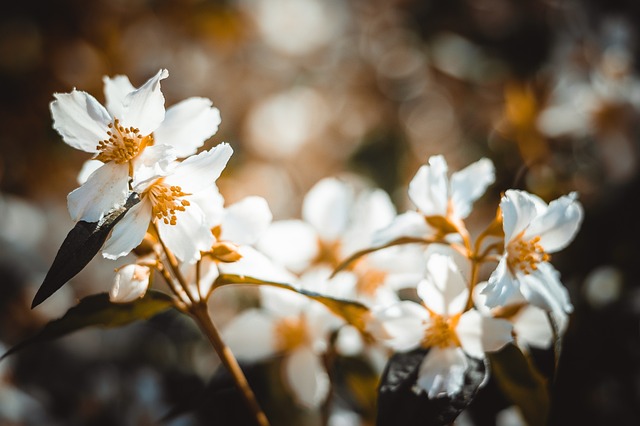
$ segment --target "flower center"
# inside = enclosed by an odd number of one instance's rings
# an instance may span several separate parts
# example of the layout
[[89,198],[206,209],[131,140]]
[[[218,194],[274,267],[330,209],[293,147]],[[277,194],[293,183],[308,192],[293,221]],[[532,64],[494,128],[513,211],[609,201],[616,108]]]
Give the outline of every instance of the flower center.
[[379,288],[383,285],[387,276],[387,273],[383,271],[370,268],[372,269],[367,269],[361,274],[359,274],[357,285],[357,291],[361,294],[367,296],[373,297],[376,293]]
[[297,318],[294,317],[290,318],[285,318],[281,320],[276,324],[275,329],[276,337],[278,341],[278,347],[284,351],[289,351],[301,345],[308,340],[308,334],[306,325],[302,318]]
[[444,348],[454,346],[460,346],[459,340],[454,330],[459,318],[459,315],[449,318],[438,315],[433,315],[430,322],[427,327],[422,342],[422,346],[426,348],[435,347]]
[[109,123],[107,133],[110,137],[99,142],[96,148],[99,152],[95,158],[105,163],[111,161],[121,164],[125,163],[136,157],[146,146],[153,144],[153,136],[149,135],[145,136],[141,135],[139,129],[132,127],[126,128],[121,125],[119,120],[115,119],[113,123]]
[[518,238],[510,243],[507,248],[507,262],[510,269],[513,273],[517,272],[519,270],[526,275],[538,269],[538,263],[549,261],[550,257],[539,243],[540,237],[538,236],[526,241],[521,238]]
[[176,212],[185,210],[191,203],[187,200],[179,198],[190,194],[183,192],[180,186],[166,186],[160,178],[156,183],[153,184],[145,191],[151,202],[153,214],[158,220],[162,219],[165,224],[176,225],[177,221]]

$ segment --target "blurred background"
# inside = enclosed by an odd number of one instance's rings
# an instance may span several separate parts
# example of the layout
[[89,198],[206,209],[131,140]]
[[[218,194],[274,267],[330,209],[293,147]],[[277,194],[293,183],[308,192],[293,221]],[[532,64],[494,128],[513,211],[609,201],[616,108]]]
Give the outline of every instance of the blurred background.
[[[577,190],[586,212],[583,228],[571,247],[552,257],[575,304],[553,390],[551,424],[640,425],[640,288],[634,275],[640,258],[638,208],[640,192],[640,81],[638,75],[640,4],[634,0],[393,0],[143,0],[47,1],[23,0],[5,3],[0,17],[0,352],[31,335],[48,320],[61,316],[80,297],[110,289],[114,263],[96,259],[69,285],[33,312],[28,307],[66,233],[73,226],[65,207],[66,194],[77,187],[76,176],[88,154],[69,148],[52,128],[49,106],[53,93],[79,88],[103,101],[102,75],[126,74],[137,87],[163,67],[171,74],[162,84],[167,107],[190,96],[209,97],[220,110],[223,124],[205,148],[226,140],[236,151],[219,184],[228,203],[252,194],[266,197],[277,220],[299,216],[301,198],[314,183],[327,175],[353,177],[389,191],[400,212],[412,207],[406,197],[406,184],[430,155],[443,154],[454,171],[486,155],[496,164],[497,182],[477,205],[471,220],[481,226],[493,216],[501,191],[520,187],[549,200]],[[117,330],[85,330],[56,342],[38,345],[0,363],[0,425],[155,425],[174,408],[181,407],[166,425],[224,424],[225,395],[201,401],[218,361],[190,321],[167,314]],[[490,386],[464,420],[468,424],[495,424],[496,414],[510,405]],[[281,424],[319,424],[307,414],[290,407]],[[340,425],[367,424],[367,410],[360,406],[361,417],[344,417]],[[221,296],[217,309],[223,313],[234,301]]]

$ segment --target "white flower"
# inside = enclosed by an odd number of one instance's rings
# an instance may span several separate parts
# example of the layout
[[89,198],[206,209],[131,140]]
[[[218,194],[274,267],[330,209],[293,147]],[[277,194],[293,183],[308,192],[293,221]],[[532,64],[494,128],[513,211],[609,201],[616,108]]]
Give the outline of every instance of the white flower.
[[433,219],[443,218],[451,224],[455,225],[470,214],[473,204],[495,180],[495,173],[493,163],[488,159],[484,158],[451,175],[450,180],[447,175],[448,167],[444,157],[439,155],[430,157],[427,165],[421,166],[409,185],[408,196],[417,208],[418,212],[411,211],[400,215],[386,228],[379,231],[375,237],[375,245],[382,245],[401,237],[412,237],[421,238],[434,232],[429,225],[436,227],[445,225]]
[[151,271],[149,267],[143,265],[129,264],[119,269],[116,274],[113,287],[110,289],[109,297],[112,302],[119,303],[124,303],[131,302],[143,296],[146,292],[148,288],[150,275]]
[[123,203],[128,195],[130,178],[141,169],[151,169],[146,173],[155,174],[176,157],[183,157],[194,153],[199,146],[216,131],[220,121],[218,109],[212,108],[210,100],[199,98],[190,98],[169,109],[165,115],[164,98],[160,88],[160,81],[168,76],[168,72],[163,69],[138,89],[134,88],[126,77],[104,78],[105,85],[106,109],[91,95],[74,89],[71,93],[54,95],[55,99],[50,106],[55,128],[69,146],[94,154],[94,161],[83,170],[79,179],[83,185],[68,195],[68,206],[72,219],[93,222],[99,221],[106,212]]
[[175,166],[171,172],[165,176],[156,176],[141,182],[134,182],[134,190],[140,195],[141,201],[127,212],[120,222],[116,224],[110,237],[103,248],[103,255],[108,258],[115,259],[128,253],[142,241],[149,225],[152,221],[157,225],[160,237],[169,249],[183,262],[190,263],[200,258],[200,252],[209,250],[214,240],[203,211],[194,195],[213,186],[233,152],[229,144],[223,143],[210,150],[188,158]]
[[511,341],[511,325],[506,321],[481,315],[477,310],[464,311],[469,295],[467,285],[458,268],[450,257],[435,252],[428,258],[425,279],[419,283],[417,288],[422,304],[409,301],[403,301],[373,313],[375,319],[371,325],[371,333],[398,351],[406,351],[421,347],[430,349],[420,366],[416,385],[418,389],[426,392],[430,398],[446,395],[451,396],[461,391],[464,380],[464,374],[468,366],[467,355],[479,359],[484,359],[486,351],[495,351]]
[[533,305],[560,315],[571,312],[572,308],[567,291],[560,281],[559,274],[549,262],[549,254],[561,250],[571,242],[577,233],[583,217],[583,211],[575,193],[561,197],[548,205],[538,197],[523,191],[508,190],[500,203],[503,219],[504,239],[505,251],[496,269],[492,274],[483,293],[487,296],[487,305],[491,307],[503,306],[522,296]]
[[325,308],[301,295],[284,290],[260,287],[263,307],[259,309],[250,309],[243,312],[226,325],[223,331],[223,338],[240,361],[256,362],[279,354],[284,354],[282,375],[284,382],[288,385],[297,401],[306,406],[317,407],[327,398],[329,389],[329,379],[322,360],[322,355],[327,349],[330,329],[336,320]]

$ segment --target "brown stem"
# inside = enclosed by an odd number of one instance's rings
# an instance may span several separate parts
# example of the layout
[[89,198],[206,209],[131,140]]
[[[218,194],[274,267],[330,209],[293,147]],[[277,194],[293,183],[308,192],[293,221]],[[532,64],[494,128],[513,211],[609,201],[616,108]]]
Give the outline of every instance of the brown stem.
[[259,405],[251,388],[235,357],[228,346],[224,343],[217,328],[211,319],[208,313],[206,304],[202,303],[191,305],[190,314],[210,341],[223,364],[231,374],[247,405],[254,417],[258,426],[269,426],[269,421]]

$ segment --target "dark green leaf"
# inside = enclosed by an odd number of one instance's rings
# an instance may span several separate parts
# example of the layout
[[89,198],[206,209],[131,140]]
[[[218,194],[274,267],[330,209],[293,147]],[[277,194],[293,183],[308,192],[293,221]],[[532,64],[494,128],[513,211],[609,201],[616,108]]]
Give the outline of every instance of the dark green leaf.
[[281,288],[301,294],[324,305],[331,311],[362,331],[364,331],[366,318],[368,316],[369,310],[366,306],[358,302],[333,298],[313,292],[295,288],[288,284],[266,281],[251,277],[226,274],[219,276],[214,285],[213,289],[226,285],[264,285]]
[[115,209],[106,214],[102,220],[98,222],[79,221],[66,237],[57,253],[53,263],[33,300],[31,308],[37,306],[53,294],[86,266],[102,247],[110,231],[122,218],[127,211],[140,201],[138,194],[132,191],[124,206]]
[[488,354],[493,376],[506,398],[510,399],[515,405],[519,407],[525,419],[530,426],[546,425],[549,412],[549,396],[546,381],[532,366],[517,346],[510,344],[498,352]]
[[62,318],[50,322],[36,335],[16,345],[3,355],[0,360],[34,343],[55,339],[76,331],[90,326],[115,327],[126,325],[137,320],[149,318],[174,306],[174,300],[168,295],[160,292],[148,291],[144,297],[129,303],[112,303],[109,299],[109,295],[105,293],[85,297],[76,306],[69,309]]
[[451,397],[446,396],[434,398],[429,398],[425,392],[416,393],[414,389],[418,376],[419,368],[429,349],[420,348],[406,353],[395,353],[388,362],[383,373],[378,391],[378,401],[377,426],[391,426],[400,425],[404,426],[445,425],[451,424],[462,411],[472,402],[485,378],[487,369],[482,361],[467,357],[469,367],[465,373],[463,388],[459,393]]

